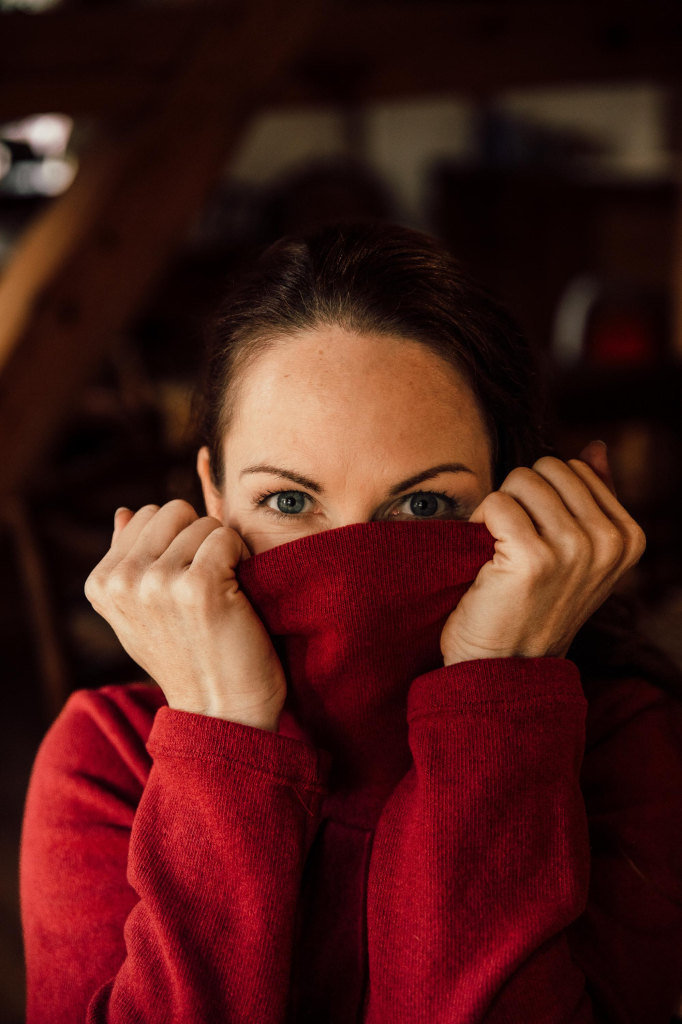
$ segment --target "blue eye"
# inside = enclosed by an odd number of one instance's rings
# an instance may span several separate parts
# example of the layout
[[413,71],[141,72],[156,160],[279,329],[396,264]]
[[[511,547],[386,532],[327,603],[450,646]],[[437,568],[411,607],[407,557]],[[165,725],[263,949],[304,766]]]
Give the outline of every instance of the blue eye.
[[277,508],[280,512],[285,513],[294,514],[302,512],[305,505],[306,496],[302,492],[294,491],[285,491],[277,493]]
[[428,517],[436,514],[438,510],[439,501],[436,495],[432,494],[416,494],[411,497],[409,505],[410,510],[415,516]]
[[418,517],[425,518],[432,517],[443,511],[443,505],[448,511],[452,510],[454,504],[453,500],[446,495],[442,495],[436,492],[416,492],[409,495],[404,499],[404,503],[409,502],[409,514]]
[[[290,491],[268,492],[262,494],[256,499],[256,503],[265,507],[269,513],[281,519],[298,515],[305,510],[306,501],[311,500],[304,492],[289,490]],[[275,506],[269,504],[275,498]]]
[[[460,502],[442,492],[413,492],[403,498],[389,515],[390,520],[401,516],[408,518],[462,518]],[[282,520],[299,517],[311,511],[308,502],[314,504],[314,500],[304,492],[293,490],[273,491],[262,493],[254,500],[254,504],[264,507],[268,514]]]

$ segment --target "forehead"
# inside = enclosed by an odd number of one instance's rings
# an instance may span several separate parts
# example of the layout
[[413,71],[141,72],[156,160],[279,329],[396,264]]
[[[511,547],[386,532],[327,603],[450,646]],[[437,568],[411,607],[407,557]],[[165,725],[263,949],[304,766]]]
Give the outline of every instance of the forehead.
[[373,334],[354,333],[338,327],[324,327],[290,337],[276,338],[245,369],[241,382],[241,395],[244,402],[269,394],[273,397],[296,389],[310,393],[325,392],[328,399],[347,393],[362,395],[363,401],[370,395],[379,402],[390,389],[423,394],[443,403],[451,403],[454,394],[470,391],[462,375],[454,366],[424,344],[414,340]]
[[245,457],[262,461],[266,450],[271,454],[266,461],[298,453],[339,462],[366,457],[371,462],[426,458],[437,452],[439,462],[459,456],[487,458],[487,433],[474,396],[460,373],[436,353],[417,341],[366,334],[353,334],[335,327],[275,340],[244,371],[225,443],[235,455],[237,447]]

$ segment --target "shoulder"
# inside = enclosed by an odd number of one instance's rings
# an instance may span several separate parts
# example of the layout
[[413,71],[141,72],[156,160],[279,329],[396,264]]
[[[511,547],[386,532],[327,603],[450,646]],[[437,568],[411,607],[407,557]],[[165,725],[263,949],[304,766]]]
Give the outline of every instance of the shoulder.
[[83,792],[94,783],[116,788],[121,795],[132,801],[139,799],[148,777],[152,761],[146,745],[157,710],[167,703],[160,688],[151,683],[131,683],[120,685],[110,685],[94,690],[79,690],[72,693],[62,710],[47,732],[38,751],[32,775],[29,797],[35,799],[44,790],[58,791],[61,799],[67,792],[77,790]]

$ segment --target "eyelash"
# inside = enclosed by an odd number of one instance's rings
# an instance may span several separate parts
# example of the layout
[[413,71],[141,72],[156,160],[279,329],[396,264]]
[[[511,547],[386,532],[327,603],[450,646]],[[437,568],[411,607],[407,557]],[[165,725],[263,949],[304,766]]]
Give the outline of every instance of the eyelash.
[[[282,513],[265,505],[265,501],[270,497],[284,492],[281,489],[277,490],[272,490],[260,493],[253,501],[254,506],[263,507],[265,511],[280,520],[290,520],[294,518],[302,518],[308,513],[300,513],[296,515],[289,513]],[[450,506],[450,510],[454,512],[461,510],[461,503],[444,492],[432,490],[433,491],[419,491],[409,492],[401,497],[400,501],[404,501],[408,498],[414,495],[434,495],[440,497]],[[285,492],[290,493],[303,494],[312,501],[313,499],[305,492],[301,491]]]

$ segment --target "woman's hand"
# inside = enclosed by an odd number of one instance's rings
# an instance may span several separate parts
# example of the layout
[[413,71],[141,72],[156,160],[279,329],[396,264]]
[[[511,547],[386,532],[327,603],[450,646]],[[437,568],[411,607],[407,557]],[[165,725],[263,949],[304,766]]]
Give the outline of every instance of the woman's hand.
[[541,457],[532,468],[514,468],[500,487],[485,498],[470,517],[470,521],[484,523],[496,540],[494,557],[482,567],[476,579],[447,620],[440,639],[445,665],[468,660],[499,657],[565,657],[573,638],[586,620],[607,598],[624,572],[637,562],[645,550],[645,534],[618,501],[612,488],[604,446],[594,441],[581,452],[582,459],[565,462],[553,457]]
[[126,651],[161,687],[171,708],[220,718],[276,732],[286,692],[285,674],[266,630],[236,581],[235,565],[251,555],[239,534],[211,517],[199,518],[189,503],[177,499],[163,506],[147,505],[134,514],[128,509],[118,509],[110,550],[86,580],[85,594],[97,612],[109,622]]

